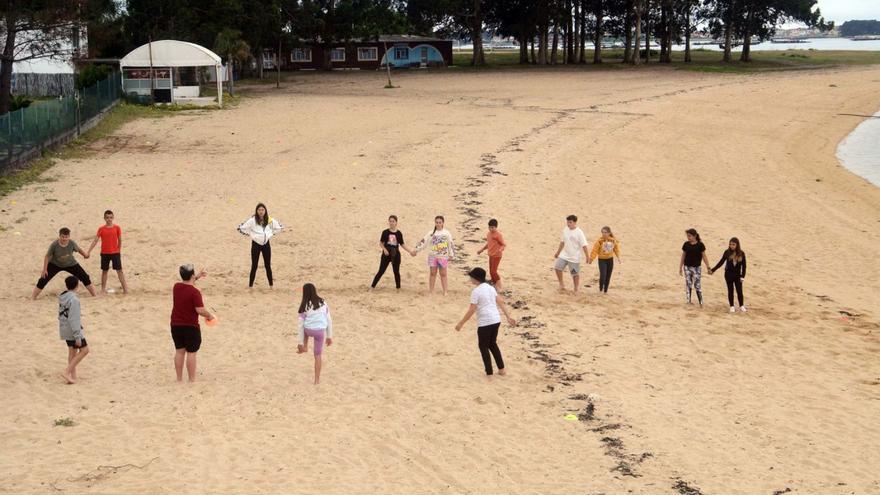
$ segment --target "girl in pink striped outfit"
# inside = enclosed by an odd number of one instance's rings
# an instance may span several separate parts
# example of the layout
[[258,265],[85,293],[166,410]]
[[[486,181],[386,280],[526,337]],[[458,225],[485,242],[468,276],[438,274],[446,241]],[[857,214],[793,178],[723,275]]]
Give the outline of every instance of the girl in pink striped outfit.
[[307,282],[302,289],[302,298],[298,313],[299,313],[298,353],[304,353],[308,351],[308,337],[313,339],[314,360],[314,384],[319,385],[322,362],[322,354],[325,341],[327,346],[332,345],[332,321],[328,307],[324,300],[318,296],[315,286]]

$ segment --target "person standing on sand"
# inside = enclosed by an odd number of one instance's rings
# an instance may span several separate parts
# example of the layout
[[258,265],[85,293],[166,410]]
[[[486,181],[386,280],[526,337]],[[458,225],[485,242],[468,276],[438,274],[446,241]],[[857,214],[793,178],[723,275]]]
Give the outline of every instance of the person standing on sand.
[[76,260],[73,254],[77,252],[85,258],[89,259],[89,254],[81,249],[75,242],[70,239],[70,229],[64,227],[59,230],[59,238],[51,243],[45,256],[40,278],[32,292],[32,300],[36,299],[45,287],[58,272],[65,271],[79,279],[93,297],[97,295],[89,276]]
[[600,274],[599,283],[599,288],[600,292],[607,293],[614,266],[614,257],[616,256],[619,264],[621,262],[620,255],[619,242],[613,234],[610,227],[606,226],[601,229],[601,236],[594,244],[590,256],[591,261],[598,258],[598,265]]
[[317,293],[316,287],[310,283],[305,283],[302,289],[302,297],[298,312],[299,326],[297,352],[301,354],[308,351],[308,340],[310,336],[313,340],[314,370],[314,384],[319,385],[322,366],[322,358],[324,343],[328,346],[332,345],[332,320],[329,309],[326,303]]
[[173,307],[170,320],[171,333],[175,348],[174,364],[178,383],[183,381],[183,368],[185,363],[189,382],[194,382],[196,378],[197,356],[202,341],[198,316],[202,316],[209,321],[215,318],[205,307],[201,293],[194,285],[197,280],[206,276],[206,272],[202,269],[197,275],[192,264],[186,264],[179,267],[179,273],[182,280],[173,286]]
[[81,309],[80,302],[76,294],[79,281],[76,276],[68,276],[65,280],[66,290],[59,295],[59,315],[58,313],[60,338],[66,341],[68,349],[68,364],[61,375],[69,385],[76,383],[77,378],[76,367],[89,353],[88,344],[84,336],[81,318]]
[[497,337],[501,322],[499,307],[504,314],[510,326],[516,326],[516,322],[509,314],[503,299],[496,291],[494,287],[486,282],[486,271],[481,268],[474,268],[468,273],[471,283],[476,286],[472,291],[470,299],[470,305],[466,313],[455,327],[455,331],[460,331],[465,323],[476,313],[478,328],[478,346],[487,376],[493,376],[492,360],[493,356],[498,369],[498,374],[503,376],[507,373],[500,350],[497,344]]
[[576,295],[579,291],[581,251],[588,263],[592,263],[588,249],[588,242],[584,233],[577,225],[577,216],[573,215],[569,215],[566,219],[566,226],[563,230],[561,240],[554,258],[555,262],[554,267],[561,291],[565,290],[563,279],[563,271],[569,270],[573,279],[573,291]]
[[741,312],[746,312],[747,308],[744,304],[744,300],[742,280],[746,274],[746,254],[742,251],[738,238],[734,237],[730,239],[728,249],[724,251],[721,258],[715,266],[709,270],[709,274],[711,275],[720,268],[722,264],[726,264],[724,274],[727,287],[730,309],[730,313],[735,313],[734,298],[733,292],[735,287]]
[[705,253],[705,246],[701,241],[698,233],[694,228],[686,230],[687,241],[682,246],[682,252],[680,260],[679,272],[679,276],[684,275],[686,284],[686,300],[688,304],[692,304],[692,293],[695,289],[700,306],[704,305],[701,287],[701,263],[705,263],[708,270],[711,266]]
[[487,242],[481,249],[476,252],[478,256],[484,251],[488,250],[489,260],[489,272],[492,283],[495,288],[499,292],[503,290],[501,283],[501,278],[498,272],[498,268],[502,258],[503,252],[506,247],[503,236],[498,229],[498,221],[495,219],[489,219],[488,226],[489,231],[487,235]]
[[444,297],[448,291],[448,264],[454,258],[455,254],[454,242],[451,233],[445,229],[445,220],[443,216],[436,216],[434,230],[426,235],[416,246],[414,251],[410,253],[414,256],[425,246],[430,246],[430,251],[428,255],[429,279],[429,292],[433,293],[437,274],[439,273]]
[[395,283],[397,289],[401,289],[400,266],[401,261],[400,248],[414,256],[415,252],[407,248],[404,242],[404,238],[402,232],[397,229],[398,219],[397,215],[390,215],[388,219],[389,228],[384,230],[380,236],[379,244],[382,251],[379,268],[371,284],[371,288],[375,288],[385,272],[390,263],[392,267]]
[[271,265],[271,250],[270,239],[276,234],[282,231],[284,227],[280,222],[269,216],[266,206],[262,203],[257,203],[254,215],[238,226],[237,230],[242,234],[250,237],[252,241],[251,248],[251,267],[249,277],[249,288],[253,288],[260,255],[262,254],[269,286],[273,288],[273,279]]
[[122,268],[121,255],[122,240],[121,235],[121,229],[118,225],[114,224],[114,213],[110,210],[106,210],[104,213],[105,224],[98,228],[96,236],[89,248],[87,252],[89,256],[100,239],[101,243],[100,264],[102,270],[101,287],[102,294],[107,292],[106,286],[109,270],[111,263],[118,276],[124,294],[128,294],[128,289]]

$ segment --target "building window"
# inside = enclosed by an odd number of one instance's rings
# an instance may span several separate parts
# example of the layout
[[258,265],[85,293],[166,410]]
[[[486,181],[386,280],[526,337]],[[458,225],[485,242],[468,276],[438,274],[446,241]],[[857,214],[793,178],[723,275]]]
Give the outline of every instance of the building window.
[[312,62],[312,54],[310,48],[295,48],[291,53],[291,62]]
[[398,60],[409,60],[409,49],[406,47],[396,47],[394,50],[394,58]]
[[334,48],[331,52],[331,62],[345,62],[345,48]]
[[374,47],[365,47],[363,48],[358,48],[358,61],[378,61],[378,48]]

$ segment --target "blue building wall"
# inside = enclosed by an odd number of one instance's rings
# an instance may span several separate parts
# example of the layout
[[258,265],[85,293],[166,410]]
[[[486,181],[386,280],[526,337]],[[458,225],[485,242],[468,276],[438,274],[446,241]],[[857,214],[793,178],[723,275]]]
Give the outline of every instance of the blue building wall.
[[[441,65],[445,64],[444,60],[441,54],[435,47],[425,44],[418,45],[414,47],[410,47],[406,44],[397,44],[388,47],[388,51],[383,57],[381,61],[382,66],[386,65],[386,60],[390,55],[392,67],[400,68],[416,66],[419,66],[422,61],[422,48],[427,49],[427,61],[428,65]],[[407,48],[409,57],[397,59],[397,48]]]

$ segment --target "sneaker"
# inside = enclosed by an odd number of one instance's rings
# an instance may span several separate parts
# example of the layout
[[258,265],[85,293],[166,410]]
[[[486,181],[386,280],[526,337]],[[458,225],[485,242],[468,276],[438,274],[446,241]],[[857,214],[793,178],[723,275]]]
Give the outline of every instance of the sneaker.
[[729,311],[731,312],[729,313],[734,313],[736,312],[736,308],[733,306],[731,306]]
[[745,313],[746,311],[747,313],[747,309],[746,306],[741,306],[740,308],[741,312]]

